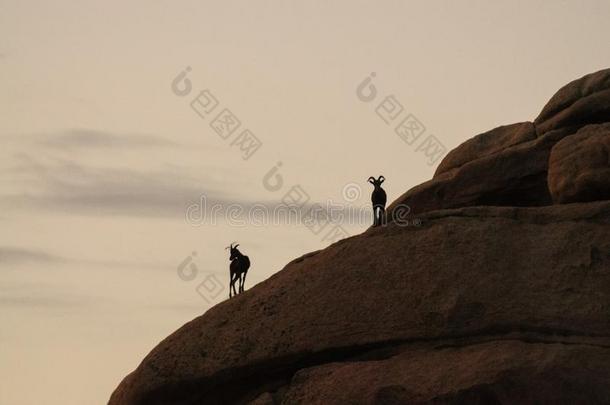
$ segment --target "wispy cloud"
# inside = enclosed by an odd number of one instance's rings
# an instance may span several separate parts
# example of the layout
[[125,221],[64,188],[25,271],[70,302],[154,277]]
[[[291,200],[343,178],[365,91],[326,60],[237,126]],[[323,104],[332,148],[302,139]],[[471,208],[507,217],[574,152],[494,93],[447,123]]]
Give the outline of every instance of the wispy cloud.
[[170,263],[151,263],[121,260],[93,259],[86,259],[73,257],[69,257],[50,253],[42,249],[10,246],[0,246],[0,265],[15,265],[31,263],[54,264],[88,266],[96,266],[125,269],[126,268],[136,268],[162,270],[166,270],[174,265]]
[[56,263],[64,261],[63,258],[41,251],[14,247],[0,246],[0,264],[10,264],[28,262],[33,262]]
[[73,308],[91,304],[92,300],[86,297],[65,296],[43,295],[36,295],[26,296],[23,295],[19,296],[0,296],[0,307],[31,307],[54,308],[60,307],[61,308]]
[[[120,216],[183,219],[195,225],[203,224],[198,216],[205,213],[210,224],[220,220],[234,220],[235,224],[250,220],[264,224],[297,224],[314,206],[318,215],[329,218],[334,223],[358,223],[363,220],[368,221],[370,215],[360,207],[343,204],[333,204],[309,202],[290,214],[286,212],[285,207],[281,201],[251,199],[228,193],[222,189],[239,188],[217,180],[218,176],[202,174],[190,175],[183,167],[165,166],[164,170],[146,171],[123,168],[88,167],[71,160],[42,160],[23,153],[17,156],[18,164],[6,170],[12,184],[10,189],[19,191],[0,193],[0,208],[6,212],[17,210],[38,214],[43,211],[49,211],[72,215],[101,216]],[[193,207],[197,207],[196,212],[190,211]]]
[[52,283],[41,281],[32,282],[14,280],[0,282],[0,308],[39,309],[62,310],[90,306],[103,300],[100,296],[75,292],[64,287]]
[[148,171],[124,168],[110,168],[88,167],[67,159],[46,161],[22,153],[15,156],[17,164],[5,170],[11,184],[12,192],[5,192],[0,201],[6,209],[25,209],[48,210],[70,213],[97,215],[173,216],[184,216],[185,208],[203,193],[210,197],[210,202],[220,204],[238,202],[240,200],[220,190],[218,182],[213,177],[202,174],[196,177],[189,174],[179,167],[167,166],[160,170]]
[[59,133],[43,134],[36,135],[38,142],[43,145],[52,147],[63,148],[139,148],[179,146],[176,142],[167,139],[159,136],[146,134],[118,134],[92,129],[76,128],[78,129],[70,129]]
[[[138,167],[133,161],[112,161],[113,167],[94,167],[81,155],[76,150],[87,150],[96,153],[110,148],[135,150],[139,153],[155,153],[153,161],[159,156],[155,148],[162,152],[168,147],[181,147],[176,142],[154,135],[122,134],[90,129],[71,129],[63,131],[10,137],[17,146],[13,161],[0,174],[0,182],[4,185],[0,192],[0,207],[10,210],[52,211],[73,214],[96,216],[109,215],[123,215],[143,217],[184,217],[187,206],[199,200],[200,194],[205,194],[210,204],[241,204],[248,206],[256,202],[244,199],[223,190],[240,189],[236,184],[245,181],[238,176],[230,176],[230,169],[211,168],[209,173],[194,170],[192,167],[164,164],[152,169]],[[72,150],[68,158],[62,150]]]
[[[269,213],[281,205],[280,201],[261,200],[238,194],[248,180],[231,173],[231,168],[212,167],[208,173],[191,167],[166,164],[154,169],[135,168],[132,161],[115,161],[113,165],[122,163],[122,167],[107,167],[93,166],[77,153],[54,153],[60,149],[81,148],[103,149],[116,147],[149,148],[156,146],[173,145],[171,141],[155,136],[131,135],[120,135],[94,130],[80,129],[33,137],[35,148],[15,153],[12,161],[0,174],[0,183],[7,186],[0,189],[0,206],[5,212],[17,210],[35,213],[50,211],[73,215],[185,218],[187,207],[200,203],[205,195],[206,208],[222,208],[218,212],[227,214],[226,208],[240,207],[244,212],[263,207]],[[313,206],[311,201],[300,209],[305,213]]]

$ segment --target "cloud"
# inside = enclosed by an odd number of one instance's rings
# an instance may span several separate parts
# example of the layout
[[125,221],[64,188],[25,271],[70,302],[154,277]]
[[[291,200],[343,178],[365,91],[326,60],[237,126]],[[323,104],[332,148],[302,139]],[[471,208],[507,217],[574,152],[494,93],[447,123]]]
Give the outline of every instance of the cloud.
[[90,306],[101,301],[104,298],[87,294],[77,293],[52,283],[36,281],[37,282],[31,282],[12,280],[14,281],[5,281],[0,284],[0,307],[28,308],[45,309],[66,309]]
[[14,247],[0,246],[0,263],[5,264],[11,264],[27,262],[33,262],[56,263],[64,261],[63,258],[41,251]]
[[47,211],[93,216],[163,217],[182,219],[197,225],[216,223],[217,220],[229,220],[240,226],[256,223],[260,226],[290,224],[301,225],[312,207],[321,218],[328,218],[334,223],[369,223],[370,207],[358,207],[338,202],[308,203],[295,211],[288,211],[281,201],[264,201],[242,197],[223,191],[220,187],[240,189],[201,173],[196,177],[188,174],[182,167],[167,166],[162,170],[149,171],[121,168],[91,168],[68,160],[43,161],[21,153],[18,165],[10,169],[11,177],[16,178],[14,188],[21,191],[0,195],[0,206],[4,211],[25,210],[36,212]]
[[17,296],[3,296],[0,297],[0,307],[31,307],[54,308],[73,308],[91,304],[91,300],[86,297],[63,297],[47,295]]
[[178,146],[175,142],[169,140],[155,135],[137,134],[116,134],[108,132],[90,129],[70,129],[62,132],[45,135],[38,135],[39,143],[47,146],[61,148],[126,148],[161,147]]
[[[34,249],[10,246],[0,246],[0,265],[13,265],[33,263],[54,264],[86,266],[97,266],[123,269],[128,268],[132,269],[136,268],[141,269],[164,270],[171,268],[174,264],[150,262],[142,262],[119,260],[97,260],[68,257],[52,254],[40,249]],[[0,290],[2,286],[0,283]]]
[[5,209],[21,209],[48,210],[69,213],[95,215],[172,216],[183,216],[187,205],[197,200],[204,191],[212,203],[223,204],[233,202],[237,200],[209,184],[221,185],[210,177],[203,175],[196,177],[188,174],[180,167],[167,166],[162,170],[149,171],[125,168],[98,168],[84,166],[74,161],[62,160],[44,161],[22,153],[15,156],[19,163],[5,171],[11,177],[13,192],[5,192],[0,201]]
[[[197,203],[207,212],[214,210],[222,216],[237,214],[237,207],[245,214],[264,208],[266,212],[271,213],[278,210],[282,213],[281,202],[245,198],[222,191],[221,187],[232,187],[225,182],[221,183],[212,176],[200,174],[196,177],[188,174],[180,167],[166,166],[165,170],[145,171],[123,168],[99,168],[87,167],[72,161],[61,160],[43,161],[26,154],[18,155],[19,164],[9,170],[14,182],[14,188],[20,191],[0,195],[0,207],[6,210],[12,209],[37,211],[41,210],[92,216],[121,215],[143,217],[165,217],[186,218],[187,208]],[[308,204],[301,208],[302,214],[313,206]]]
[[[15,164],[1,172],[9,179],[4,184],[9,185],[0,192],[0,208],[6,211],[16,210],[29,211],[34,215],[43,211],[92,216],[160,217],[186,219],[187,208],[200,203],[205,195],[205,210],[214,208],[219,214],[215,220],[232,215],[259,215],[261,207],[271,214],[281,206],[281,201],[262,200],[238,194],[247,180],[225,168],[212,167],[208,172],[196,171],[188,167],[166,164],[158,168],[146,170],[134,167],[131,161],[116,162],[112,164],[122,163],[125,167],[94,167],[89,164],[84,164],[74,159],[84,159],[77,153],[64,154],[55,153],[55,149],[128,147],[139,148],[174,144],[157,136],[127,135],[118,135],[96,130],[79,129],[46,136],[37,135],[36,144],[45,148],[42,153],[37,149],[15,154]],[[333,215],[345,217],[344,208],[334,209]],[[313,202],[301,207],[301,213],[307,213],[312,206]],[[241,209],[243,214],[237,213],[236,208]],[[327,208],[327,204],[321,203],[322,207]]]
[[[149,149],[158,147],[162,152],[166,147],[180,146],[174,142],[158,136],[150,135],[119,134],[89,129],[72,129],[56,133],[16,136],[10,137],[17,145],[14,164],[4,169],[0,174],[7,179],[0,193],[0,208],[11,210],[50,211],[91,216],[122,215],[144,217],[184,217],[187,206],[199,200],[199,196],[204,192],[211,204],[225,204],[238,203],[251,206],[251,200],[237,198],[222,189],[241,189],[235,184],[245,182],[241,177],[231,175],[231,168],[223,169],[223,176],[219,175],[220,168],[210,168],[210,174],[197,172],[186,166],[167,164],[155,169],[144,169],[135,167],[132,161],[115,161],[112,166],[122,163],[123,167],[93,167],[86,163],[80,163],[85,155],[79,155],[75,149],[91,149],[95,152],[115,148]],[[70,156],[57,152],[71,150]],[[23,142],[30,143],[29,148],[25,150]]]

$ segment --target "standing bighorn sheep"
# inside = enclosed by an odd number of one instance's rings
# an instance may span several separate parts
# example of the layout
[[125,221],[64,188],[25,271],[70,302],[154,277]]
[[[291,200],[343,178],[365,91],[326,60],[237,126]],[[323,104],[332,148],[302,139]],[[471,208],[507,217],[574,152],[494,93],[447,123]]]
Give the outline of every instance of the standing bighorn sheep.
[[385,214],[385,207],[387,199],[386,192],[381,188],[381,184],[385,181],[385,177],[381,175],[376,179],[371,176],[368,180],[369,183],[373,184],[374,188],[371,197],[373,207],[373,211],[374,221],[373,226],[377,226],[382,224],[383,218]]
[[234,247],[232,242],[229,247],[225,248],[230,250],[230,277],[229,298],[238,293],[235,290],[235,282],[239,280],[239,284],[238,289],[239,293],[243,292],[244,290],[245,281],[247,272],[250,266],[250,262],[249,257],[242,254],[237,248],[239,245],[238,243]]

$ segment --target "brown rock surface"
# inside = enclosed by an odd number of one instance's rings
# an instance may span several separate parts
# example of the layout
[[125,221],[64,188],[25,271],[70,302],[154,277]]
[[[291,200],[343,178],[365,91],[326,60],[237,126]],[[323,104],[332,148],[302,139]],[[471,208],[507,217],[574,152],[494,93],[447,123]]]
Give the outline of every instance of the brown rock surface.
[[[566,380],[575,385],[596,368],[571,377],[562,355],[576,362],[577,354],[562,353],[553,367],[552,355],[536,346],[551,342],[559,347],[594,347],[598,356],[608,356],[610,341],[610,201],[534,208],[468,208],[431,212],[423,216],[423,227],[400,227],[396,225],[371,230],[294,261],[271,278],[234,299],[222,303],[186,325],[159,344],[115,391],[109,404],[164,404],[243,403],[261,396],[265,392],[275,392],[280,402],[284,395],[314,395],[318,403],[342,403],[325,401],[338,386],[318,385],[318,393],[298,387],[295,372],[332,363],[346,363],[358,360],[376,362],[383,358],[401,363],[399,355],[407,356],[421,344],[431,353],[446,345],[463,348],[481,341],[496,342],[515,340],[523,344],[512,349],[515,356],[530,356],[528,349],[535,352],[529,362],[524,359],[502,365],[516,376],[527,377],[518,367],[534,367],[536,355],[549,360],[549,384]],[[429,393],[457,395],[480,384],[497,381],[492,374],[483,379],[446,382],[442,373],[435,374],[435,362],[418,366],[433,378],[427,391],[404,375],[401,384],[409,394],[424,400]],[[445,366],[458,372],[461,360],[452,363],[449,356]],[[597,388],[610,398],[610,385]],[[610,363],[606,363],[604,378],[610,376]],[[503,351],[499,345],[493,356],[501,356]],[[483,364],[479,372],[487,375]]]
[[531,339],[524,343],[518,336],[514,340],[507,336],[504,340],[442,344],[415,344],[404,349],[392,357],[366,361],[339,362],[306,369],[297,372],[283,398],[285,404],[354,404],[358,403],[405,404],[476,404],[486,405],[511,404],[605,403],[608,399],[608,385],[610,381],[607,364],[610,359],[610,350],[578,343],[570,344]]
[[[553,198],[549,191],[549,160],[551,148],[564,138],[569,137],[588,124],[610,122],[610,69],[605,69],[574,81],[560,89],[548,102],[534,123],[524,122],[499,127],[469,139],[447,154],[438,167],[433,179],[411,189],[396,200],[388,209],[391,218],[396,206],[409,206],[412,214],[416,214],[432,210],[482,205],[505,206],[539,206],[553,204]],[[598,199],[594,196],[582,199],[556,196],[554,202],[588,201]]]
[[559,128],[570,126],[581,126],[591,123],[610,122],[610,69],[605,69],[600,71],[587,75],[568,84],[560,89],[548,102],[534,122],[538,133],[543,134],[548,131]]
[[[536,122],[497,128],[464,143],[445,158],[433,179],[406,192],[387,209],[391,216],[401,204],[408,204],[423,222],[418,228],[393,221],[292,261],[282,271],[233,299],[221,303],[167,337],[119,385],[110,398],[110,405],[177,405],[246,403],[261,404],[575,404],[610,404],[610,202],[608,194],[608,124],[583,126],[608,119],[605,101],[609,71],[601,71],[565,86],[551,99]],[[555,202],[588,201],[552,206]]]
[[610,199],[610,123],[596,125],[590,125],[582,128],[576,134],[563,139],[554,146],[550,154],[548,180],[549,189],[554,201],[558,203],[566,203]]
[[530,122],[522,122],[498,127],[482,134],[476,136],[463,143],[448,153],[439,165],[435,173],[434,177],[453,169],[461,166],[466,163],[500,152],[509,147],[525,142],[536,139],[536,133],[535,126]]
[[560,129],[546,134],[533,140],[520,143],[468,162],[441,174],[411,189],[394,201],[388,208],[389,218],[393,217],[395,208],[402,205],[409,206],[413,215],[434,210],[452,208],[486,205],[501,206],[541,206],[553,204],[548,190],[547,179],[548,161],[551,149],[557,141],[571,133],[569,129]]

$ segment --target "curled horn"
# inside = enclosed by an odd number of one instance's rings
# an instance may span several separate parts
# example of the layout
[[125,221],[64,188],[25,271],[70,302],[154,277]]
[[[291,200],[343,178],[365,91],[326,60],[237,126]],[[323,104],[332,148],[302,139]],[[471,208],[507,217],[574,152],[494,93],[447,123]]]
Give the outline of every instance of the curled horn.
[[237,247],[240,245],[238,244],[237,244],[232,248],[237,249]]
[[231,242],[233,243],[229,243],[231,244],[224,249],[228,249],[232,250],[234,248],[233,245],[235,242]]
[[382,184],[385,180],[385,177],[382,175],[381,174],[378,178],[378,182],[379,180]]
[[374,184],[375,179],[372,175],[370,178],[369,176],[368,182],[372,184]]

